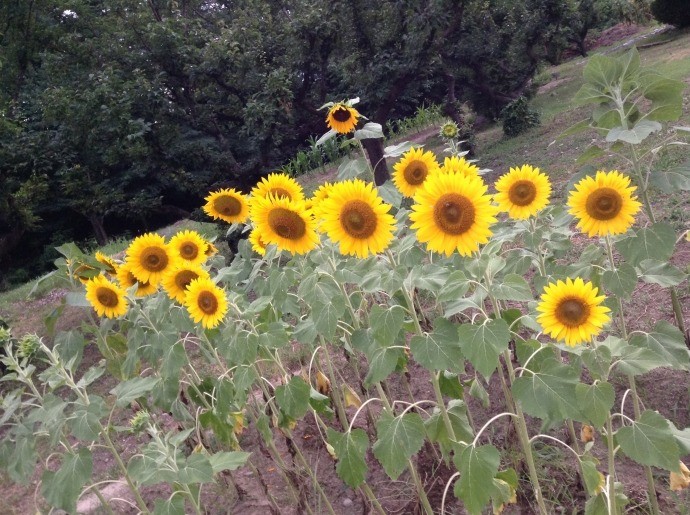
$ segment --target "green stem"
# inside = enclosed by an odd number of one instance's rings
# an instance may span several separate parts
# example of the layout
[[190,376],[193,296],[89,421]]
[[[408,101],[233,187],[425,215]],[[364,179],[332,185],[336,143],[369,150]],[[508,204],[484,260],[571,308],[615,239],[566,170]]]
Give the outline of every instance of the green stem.
[[573,421],[569,418],[567,421],[567,426],[570,437],[573,443],[573,448],[579,456],[581,452],[580,450],[579,441],[576,434]]
[[359,488],[363,491],[374,508],[380,515],[386,515],[386,513],[382,507],[376,496],[369,486],[365,481]]
[[332,365],[330,355],[327,348],[327,344],[321,335],[322,348],[325,354],[328,372],[331,383],[331,387],[338,417],[339,420],[343,429],[346,430],[349,425],[346,412],[342,402],[341,389],[334,385],[339,384],[336,380],[336,376]]
[[104,511],[109,515],[114,515],[114,513],[108,502],[102,494],[100,490],[97,486],[92,486],[91,489],[96,496],[99,500]]
[[136,500],[140,510],[144,513],[149,514],[150,512],[138,489],[134,484],[130,477],[126,467],[115,447],[106,429],[99,422],[100,432],[103,436],[107,446],[114,458]]
[[615,450],[614,445],[611,414],[608,414],[606,425],[608,450],[608,496],[609,498],[608,513],[612,515],[617,514],[615,488]]

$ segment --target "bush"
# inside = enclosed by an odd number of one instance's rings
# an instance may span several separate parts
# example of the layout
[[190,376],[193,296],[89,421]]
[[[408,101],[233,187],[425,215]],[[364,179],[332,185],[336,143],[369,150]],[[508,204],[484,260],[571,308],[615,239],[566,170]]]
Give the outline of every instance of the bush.
[[540,116],[538,112],[530,108],[526,97],[522,96],[505,106],[501,113],[501,118],[503,121],[503,131],[506,136],[513,137],[533,127],[540,125]]
[[651,5],[651,10],[655,19],[662,23],[670,24],[680,28],[690,26],[690,7],[687,0],[655,0]]

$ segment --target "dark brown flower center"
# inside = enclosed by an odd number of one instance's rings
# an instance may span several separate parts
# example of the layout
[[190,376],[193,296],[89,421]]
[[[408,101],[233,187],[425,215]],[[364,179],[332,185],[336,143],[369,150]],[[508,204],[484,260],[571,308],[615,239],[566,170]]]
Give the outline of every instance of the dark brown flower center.
[[590,313],[590,307],[578,298],[566,298],[559,303],[555,311],[555,315],[559,322],[568,327],[577,327],[586,321]]
[[217,299],[214,293],[207,291],[202,291],[197,298],[197,305],[201,311],[208,315],[212,315],[216,313],[218,309],[219,304]]
[[117,293],[111,289],[103,286],[100,286],[96,292],[96,296],[100,304],[108,308],[113,308],[117,306],[119,302],[119,299]]
[[164,249],[156,246],[152,246],[144,249],[141,255],[141,264],[146,271],[151,272],[159,272],[163,270],[167,267],[169,260],[167,253]]
[[199,248],[195,243],[191,242],[184,242],[180,249],[180,254],[184,259],[191,260],[195,259],[199,253]]
[[449,193],[440,197],[434,206],[434,219],[437,227],[447,234],[458,235],[465,233],[473,226],[475,219],[475,209],[471,200],[466,197],[456,193]]
[[336,121],[340,122],[344,122],[348,121],[351,117],[351,115],[350,111],[346,108],[342,107],[338,107],[337,109],[332,112],[332,116]]
[[425,180],[428,174],[428,170],[424,162],[417,161],[413,161],[405,168],[404,173],[404,177],[406,182],[411,185],[417,185],[422,184]]
[[223,195],[218,197],[214,200],[214,209],[218,212],[225,216],[235,216],[239,215],[242,209],[242,205],[240,201],[233,196],[227,195]]
[[192,280],[196,279],[199,277],[197,273],[193,271],[189,270],[180,270],[175,276],[175,283],[178,288],[183,291],[185,290]]
[[376,214],[370,205],[363,201],[359,200],[352,200],[347,202],[341,211],[340,219],[342,227],[352,238],[363,239],[370,237],[375,232],[377,225],[377,218]]
[[535,199],[537,194],[537,190],[533,182],[526,180],[518,180],[510,188],[508,192],[508,197],[511,203],[518,206],[529,206]]
[[273,208],[268,215],[268,222],[273,231],[281,237],[287,239],[296,240],[302,238],[306,233],[306,225],[301,216],[297,213],[285,208]]
[[589,216],[596,220],[604,221],[613,219],[620,213],[623,202],[621,195],[613,188],[604,187],[594,191],[587,197],[586,204],[586,210]]

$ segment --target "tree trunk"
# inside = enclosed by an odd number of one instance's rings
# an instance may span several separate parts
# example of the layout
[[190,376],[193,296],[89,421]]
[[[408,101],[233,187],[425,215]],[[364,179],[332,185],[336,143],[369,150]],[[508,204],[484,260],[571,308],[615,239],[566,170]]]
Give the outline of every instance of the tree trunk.
[[383,138],[376,139],[365,139],[361,141],[366,151],[370,163],[374,171],[374,182],[376,186],[380,186],[390,179],[390,175],[384,156]]
[[94,214],[89,214],[88,219],[92,226],[96,239],[97,243],[101,246],[108,244],[108,236],[105,230],[104,223],[104,217]]

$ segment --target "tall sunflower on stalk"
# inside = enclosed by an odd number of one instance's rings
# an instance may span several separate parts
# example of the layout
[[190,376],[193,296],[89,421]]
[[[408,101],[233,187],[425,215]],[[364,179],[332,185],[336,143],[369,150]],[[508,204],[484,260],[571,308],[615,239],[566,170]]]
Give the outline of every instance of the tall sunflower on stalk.
[[391,206],[383,202],[371,183],[366,183],[358,179],[337,183],[332,186],[328,197],[319,205],[323,231],[335,242],[339,244],[341,253],[348,255],[355,255],[360,258],[364,258],[371,254],[376,254],[385,250],[392,240],[395,229],[395,219],[389,212]]
[[418,189],[420,189],[424,182],[430,174],[438,171],[439,165],[434,154],[430,151],[425,151],[421,148],[415,148],[413,147],[402,155],[401,159],[395,164],[392,179],[395,185],[402,194],[407,197],[413,198]]
[[163,236],[153,233],[148,233],[134,239],[126,251],[127,258],[126,261],[130,266],[130,270],[136,279],[141,282],[147,282],[153,285],[157,285],[160,281],[165,272],[174,266],[179,259],[166,243]]
[[247,198],[241,193],[234,189],[221,189],[210,193],[205,199],[206,203],[202,208],[211,218],[222,220],[229,223],[244,223],[249,215],[249,206]]
[[104,275],[100,275],[89,280],[86,284],[86,298],[100,317],[116,318],[124,315],[128,309],[128,303],[126,299],[124,290],[117,285],[111,282]]
[[228,303],[223,289],[218,286],[209,278],[200,278],[192,280],[186,288],[184,300],[184,305],[187,309],[192,319],[196,323],[201,323],[204,328],[214,328],[221,323],[228,309]]
[[158,288],[156,284],[138,280],[131,271],[131,267],[127,262],[118,267],[116,276],[118,282],[122,288],[128,289],[136,285],[137,287],[135,294],[136,297],[144,297],[152,294],[156,292]]
[[185,300],[186,291],[189,285],[193,280],[201,278],[204,279],[210,279],[209,273],[198,265],[188,262],[182,262],[170,270],[163,276],[162,283],[163,288],[171,299],[183,304]]
[[293,178],[283,173],[271,173],[266,177],[262,178],[251,191],[251,195],[252,199],[257,198],[265,198],[271,195],[280,198],[286,198],[292,201],[300,201],[304,200],[304,193],[301,185]]
[[496,220],[497,208],[491,204],[491,197],[486,194],[488,188],[479,177],[468,177],[458,174],[441,174],[433,174],[415,195],[410,218],[412,222],[411,228],[416,230],[418,240],[426,244],[429,250],[443,253],[449,257],[456,249],[461,255],[466,256],[479,249],[479,245],[487,243],[492,233],[490,227]]
[[543,328],[545,333],[558,341],[564,341],[567,345],[572,346],[589,341],[601,332],[604,325],[610,321],[608,313],[611,310],[602,304],[606,297],[598,294],[598,289],[590,282],[586,282],[581,278],[572,279],[567,278],[565,282],[559,280],[546,286],[536,309],[540,313],[537,317],[537,321]]
[[317,246],[319,242],[319,237],[315,230],[315,223],[310,213],[306,208],[304,201],[291,201],[287,198],[270,195],[266,198],[258,197],[252,201],[251,218],[254,224],[254,230],[258,232],[263,241],[268,244],[274,244],[281,250],[285,250],[294,254],[305,254]]
[[541,210],[548,205],[551,192],[551,185],[548,177],[538,169],[526,164],[521,167],[510,168],[509,172],[501,176],[494,185],[497,192],[493,199],[498,203],[500,211],[508,212],[509,216],[514,219],[526,219],[537,214]]
[[170,239],[168,246],[176,252],[180,259],[194,265],[199,265],[207,259],[205,252],[207,247],[207,242],[197,231],[186,230],[177,233]]
[[325,105],[330,106],[326,118],[326,122],[329,128],[340,134],[346,134],[354,131],[358,121],[358,119],[361,115],[353,106],[352,108],[353,101],[346,101]]
[[590,237],[622,234],[628,231],[634,222],[635,216],[640,209],[641,205],[633,195],[637,186],[631,186],[630,178],[615,170],[608,172],[598,171],[594,177],[588,175],[576,184],[568,199],[569,212],[578,219],[577,227]]

